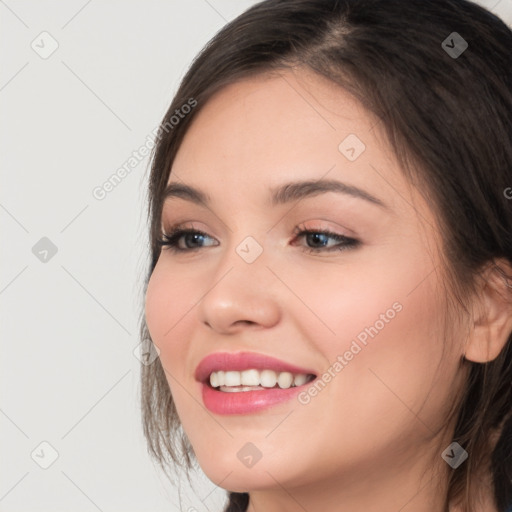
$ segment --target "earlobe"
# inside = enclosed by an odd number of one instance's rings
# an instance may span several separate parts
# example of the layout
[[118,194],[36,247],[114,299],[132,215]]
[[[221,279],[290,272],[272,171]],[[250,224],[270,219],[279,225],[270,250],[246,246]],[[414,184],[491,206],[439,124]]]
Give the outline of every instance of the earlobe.
[[473,362],[484,363],[494,360],[500,353],[506,345],[512,333],[512,267],[511,263],[504,259],[499,259],[492,265],[488,266],[482,274],[481,279],[482,284],[476,297],[474,303],[472,323],[464,354],[465,359]]

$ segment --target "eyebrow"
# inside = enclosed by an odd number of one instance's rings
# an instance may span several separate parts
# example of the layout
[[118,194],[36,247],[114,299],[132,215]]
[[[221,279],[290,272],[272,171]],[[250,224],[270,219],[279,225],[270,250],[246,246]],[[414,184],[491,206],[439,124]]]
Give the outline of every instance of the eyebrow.
[[[323,193],[334,192],[365,200],[384,209],[390,208],[381,200],[367,192],[355,186],[346,184],[336,180],[309,180],[307,181],[299,181],[287,183],[270,189],[272,206],[283,204],[309,197],[316,196]],[[171,198],[180,198],[208,208],[211,203],[211,199],[208,194],[191,186],[180,183],[169,183],[164,192],[164,201]]]

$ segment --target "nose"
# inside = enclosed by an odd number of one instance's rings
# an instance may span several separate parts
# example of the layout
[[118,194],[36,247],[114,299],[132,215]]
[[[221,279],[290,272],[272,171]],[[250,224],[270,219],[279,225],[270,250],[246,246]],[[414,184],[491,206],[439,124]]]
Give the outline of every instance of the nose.
[[279,288],[279,282],[273,273],[266,265],[267,262],[263,252],[253,263],[248,263],[233,250],[230,255],[225,255],[221,265],[219,266],[198,306],[198,313],[203,324],[220,334],[231,334],[247,328],[255,329],[272,327],[278,323],[281,317],[281,310],[279,304],[284,303],[278,298]]

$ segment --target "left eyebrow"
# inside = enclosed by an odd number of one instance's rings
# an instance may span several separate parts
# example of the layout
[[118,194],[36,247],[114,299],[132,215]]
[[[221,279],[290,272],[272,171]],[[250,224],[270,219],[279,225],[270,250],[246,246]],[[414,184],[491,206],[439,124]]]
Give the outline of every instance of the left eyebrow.
[[[333,192],[342,194],[361,199],[376,205],[384,209],[390,209],[383,201],[364,190],[353,185],[349,185],[336,180],[309,180],[307,181],[298,181],[286,183],[274,188],[270,189],[272,206],[283,204],[308,197],[312,197],[324,193]],[[211,199],[209,195],[203,191],[188,185],[180,183],[169,183],[164,192],[164,201],[173,197],[182,199],[209,208],[211,204]]]
[[390,208],[381,200],[367,192],[353,185],[349,185],[336,180],[310,180],[308,181],[299,181],[287,183],[271,190],[272,196],[272,205],[282,204],[304,198],[318,195],[324,193],[331,192],[340,193],[364,200],[385,209]]

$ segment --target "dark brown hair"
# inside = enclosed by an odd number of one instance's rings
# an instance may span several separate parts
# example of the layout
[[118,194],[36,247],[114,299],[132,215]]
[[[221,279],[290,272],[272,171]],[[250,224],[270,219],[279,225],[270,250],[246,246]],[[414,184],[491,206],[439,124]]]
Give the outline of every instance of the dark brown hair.
[[[151,258],[144,291],[159,257],[160,219],[164,192],[175,155],[192,120],[213,94],[224,86],[251,75],[299,66],[313,70],[352,93],[368,110],[380,118],[380,126],[405,175],[428,199],[438,219],[452,304],[467,312],[465,300],[474,293],[483,268],[499,260],[512,263],[512,201],[505,192],[512,186],[512,32],[499,18],[476,4],[463,0],[267,0],[254,6],[228,24],[205,46],[186,74],[161,125],[153,155],[148,194]],[[475,503],[470,491],[483,466],[492,475],[492,494],[499,512],[512,505],[512,338],[510,334],[506,345],[497,358],[484,364],[461,360],[468,373],[467,382],[452,411],[457,417],[453,438],[470,454],[468,460],[450,473],[447,501],[460,502],[463,511],[474,512]],[[172,464],[192,468],[194,452],[182,430],[160,359],[142,369],[141,399],[143,426],[149,450],[165,471]],[[449,53],[444,43],[456,31],[469,45],[458,57]],[[246,493],[229,493],[228,512],[246,511],[249,497]],[[176,123],[172,116],[193,98],[198,105]],[[140,336],[149,349],[150,335],[142,315]],[[501,427],[501,434],[495,447],[490,443],[491,433]],[[507,280],[503,267],[493,266]]]

